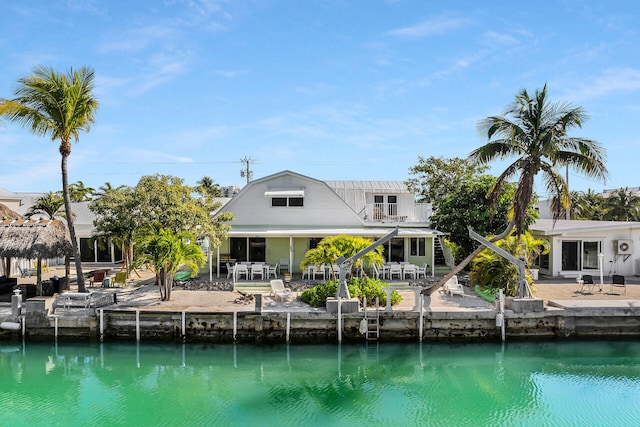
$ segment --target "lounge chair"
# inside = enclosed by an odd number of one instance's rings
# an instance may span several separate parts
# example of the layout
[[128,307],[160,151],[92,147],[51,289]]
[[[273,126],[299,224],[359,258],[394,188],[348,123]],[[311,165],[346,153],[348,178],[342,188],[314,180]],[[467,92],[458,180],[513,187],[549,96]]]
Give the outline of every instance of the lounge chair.
[[624,289],[625,294],[626,294],[626,290],[625,277],[621,275],[612,275],[612,282],[610,286],[611,292],[613,291],[613,287],[623,287]]
[[284,286],[283,280],[279,279],[275,279],[270,281],[271,291],[270,295],[274,297],[278,300],[285,302],[285,301],[290,300],[294,298],[292,293],[290,289]]
[[444,291],[450,295],[450,296],[459,295],[464,297],[465,295],[464,289],[462,285],[458,283],[457,276],[452,276],[443,286]]

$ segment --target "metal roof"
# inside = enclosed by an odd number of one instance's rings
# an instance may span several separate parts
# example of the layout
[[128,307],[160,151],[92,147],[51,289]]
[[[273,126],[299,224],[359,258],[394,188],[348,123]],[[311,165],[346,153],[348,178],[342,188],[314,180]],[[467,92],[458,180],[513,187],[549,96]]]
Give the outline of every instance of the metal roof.
[[411,193],[403,181],[379,181],[357,180],[335,180],[331,181],[325,181],[326,184],[335,191],[342,190],[362,190],[370,192],[385,193]]

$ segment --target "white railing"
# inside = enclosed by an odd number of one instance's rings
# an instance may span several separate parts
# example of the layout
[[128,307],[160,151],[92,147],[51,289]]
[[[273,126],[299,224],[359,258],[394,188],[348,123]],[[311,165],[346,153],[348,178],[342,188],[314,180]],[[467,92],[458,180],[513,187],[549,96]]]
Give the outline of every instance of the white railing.
[[363,211],[363,218],[368,221],[377,222],[428,222],[431,215],[431,205],[423,203],[408,205],[403,205],[395,203],[373,203],[367,205]]

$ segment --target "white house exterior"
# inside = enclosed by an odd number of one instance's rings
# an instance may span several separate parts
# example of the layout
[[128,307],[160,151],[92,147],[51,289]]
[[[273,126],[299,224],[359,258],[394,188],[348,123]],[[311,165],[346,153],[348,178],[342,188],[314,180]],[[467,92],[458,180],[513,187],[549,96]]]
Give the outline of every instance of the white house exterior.
[[440,233],[429,228],[428,216],[429,212],[428,206],[417,204],[413,196],[402,183],[371,181],[321,181],[289,171],[284,171],[251,182],[220,210],[234,213],[229,237],[214,254],[214,261],[218,266],[217,271],[224,270],[226,262],[252,261],[273,264],[287,262],[292,273],[300,273],[300,265],[307,251],[312,248],[324,237],[342,234],[378,239],[389,233],[397,226],[399,230],[398,237],[385,245],[385,256],[388,260],[409,262],[419,265],[427,264],[433,274],[436,241]]
[[569,220],[559,220],[555,222],[550,219],[539,219],[530,228],[533,235],[539,238],[544,238],[549,241],[551,249],[547,256],[541,256],[539,260],[540,273],[552,276],[576,277],[583,274],[599,275],[601,267],[604,276],[610,276],[614,274],[628,276],[640,274],[640,222],[589,221]]

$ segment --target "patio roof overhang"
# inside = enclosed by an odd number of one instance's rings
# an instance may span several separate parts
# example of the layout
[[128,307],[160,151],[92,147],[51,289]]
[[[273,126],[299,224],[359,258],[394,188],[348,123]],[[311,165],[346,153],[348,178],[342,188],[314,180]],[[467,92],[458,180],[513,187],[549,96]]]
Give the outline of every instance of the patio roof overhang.
[[[228,237],[318,237],[333,236],[342,234],[366,237],[381,237],[391,232],[394,228],[383,228],[381,227],[367,228],[285,228],[281,229],[262,227],[233,227],[228,233]],[[443,234],[435,230],[424,228],[399,228],[398,237],[433,237]]]

